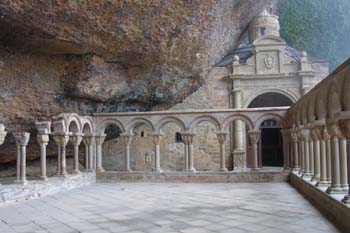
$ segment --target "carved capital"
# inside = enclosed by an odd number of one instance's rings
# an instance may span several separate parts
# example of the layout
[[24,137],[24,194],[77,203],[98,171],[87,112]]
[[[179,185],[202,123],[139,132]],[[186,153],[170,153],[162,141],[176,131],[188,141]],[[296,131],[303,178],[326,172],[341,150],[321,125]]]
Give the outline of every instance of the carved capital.
[[30,138],[30,133],[26,132],[15,132],[14,134],[13,132],[13,136],[15,137],[16,144],[22,146],[27,146],[28,143]]
[[249,130],[248,133],[252,144],[257,144],[259,140],[260,136],[260,130]]
[[282,129],[280,130],[284,141],[286,142],[290,141],[291,137],[291,130],[289,129]]
[[82,136],[80,135],[76,135],[78,134],[74,135],[70,136],[70,137],[69,139],[71,143],[75,146],[79,146],[82,141]]
[[312,129],[311,128],[311,132],[310,135],[312,140],[317,141],[321,139],[322,129],[322,127],[316,127]]
[[133,135],[132,134],[124,133],[122,134],[120,134],[121,143],[125,146],[130,146],[130,143],[131,145]]
[[161,142],[164,135],[161,133],[155,133],[151,134],[153,141],[154,145],[159,145]]
[[228,133],[226,132],[218,132],[217,134],[217,138],[220,144],[225,144],[225,141],[226,143]]
[[301,137],[303,141],[309,141],[310,139],[310,129],[301,129],[299,132]]
[[339,123],[339,127],[341,131],[342,135],[348,139],[350,139],[350,120],[340,120]]
[[98,135],[96,136],[95,137],[95,141],[97,145],[102,145],[106,137],[106,135]]
[[328,134],[329,134],[331,138],[337,137],[341,137],[342,135],[341,136],[341,131],[339,125],[338,126],[338,121],[332,119],[327,121],[327,128]]
[[69,140],[69,136],[65,135],[54,135],[53,138],[56,144],[60,146],[65,147],[67,144]]
[[185,132],[181,133],[181,135],[183,142],[185,145],[189,145],[193,144],[194,137],[196,134],[189,132]]
[[37,129],[39,134],[50,134],[51,132],[51,122],[49,121],[44,121],[42,122],[35,122],[36,129]]
[[37,142],[41,145],[46,145],[44,146],[48,145],[49,139],[49,135],[47,134],[38,134],[37,137]]
[[323,126],[321,133],[321,139],[324,140],[329,140],[330,139],[330,135],[329,134],[326,126]]
[[2,145],[4,141],[7,134],[7,131],[5,131],[5,126],[2,124],[0,124],[0,145]]

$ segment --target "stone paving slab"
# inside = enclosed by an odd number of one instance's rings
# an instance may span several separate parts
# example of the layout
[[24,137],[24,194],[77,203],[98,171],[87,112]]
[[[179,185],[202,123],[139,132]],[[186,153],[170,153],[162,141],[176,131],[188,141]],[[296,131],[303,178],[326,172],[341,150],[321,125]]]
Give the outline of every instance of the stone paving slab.
[[0,207],[0,232],[8,233],[17,232],[53,232],[66,233],[77,232],[104,233],[108,232],[149,233],[198,233],[214,232],[246,233],[250,232],[269,233],[279,232],[290,233],[303,232],[328,233],[339,232],[333,225],[318,212],[315,208],[287,183],[252,183],[230,184],[172,184],[162,183],[158,184],[132,183],[99,183],[45,197],[16,204],[6,204]]

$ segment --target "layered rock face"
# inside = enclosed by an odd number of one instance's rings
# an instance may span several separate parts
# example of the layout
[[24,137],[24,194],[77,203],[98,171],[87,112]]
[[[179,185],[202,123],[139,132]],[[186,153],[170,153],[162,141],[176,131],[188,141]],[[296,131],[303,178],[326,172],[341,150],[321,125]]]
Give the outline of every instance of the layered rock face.
[[[76,112],[80,114],[91,114],[95,112],[132,111],[138,110],[165,109],[182,100],[203,84],[208,73],[217,62],[236,46],[241,35],[252,18],[266,6],[269,0],[191,0],[164,1],[159,0],[137,1],[105,1],[71,0],[40,1],[2,0],[0,4],[0,81],[0,99],[1,119],[9,131],[24,129],[33,133],[29,149],[29,159],[37,156],[38,147],[34,142],[35,138],[34,121],[47,119],[62,112]],[[12,137],[8,136],[0,153],[0,163],[11,161],[15,158],[15,148]]]

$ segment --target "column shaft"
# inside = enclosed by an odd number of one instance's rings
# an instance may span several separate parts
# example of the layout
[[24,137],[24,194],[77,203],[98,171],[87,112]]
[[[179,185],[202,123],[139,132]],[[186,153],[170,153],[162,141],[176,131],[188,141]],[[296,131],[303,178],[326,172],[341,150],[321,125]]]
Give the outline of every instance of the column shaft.
[[41,149],[41,159],[40,157],[41,164],[40,168],[41,172],[41,179],[45,180],[47,179],[46,164],[46,144],[42,144],[40,145]]
[[26,146],[22,145],[21,148],[21,165],[20,180],[23,182],[27,181],[26,180]]
[[220,170],[226,172],[227,170],[225,162],[226,162],[225,159],[225,143],[221,143],[220,146],[220,161],[221,167],[220,165]]
[[74,145],[74,157],[73,172],[76,174],[80,173],[79,166],[79,147],[78,145]]
[[331,187],[326,191],[329,193],[336,193],[341,192],[340,179],[340,168],[339,170],[340,165],[339,158],[339,144],[338,137],[334,136],[336,137],[332,137],[331,142],[331,155],[332,163],[331,161],[332,167],[332,182]]
[[58,147],[57,163],[57,169],[56,174],[59,175],[61,174],[61,146],[59,145],[57,145]]
[[17,145],[17,159],[16,163],[17,165],[17,169],[16,180],[19,181],[21,177],[21,145]]
[[309,142],[309,170],[312,177],[314,174],[314,142],[315,141],[311,140]]
[[304,176],[305,178],[309,178],[311,176],[310,169],[309,151],[309,141],[304,141],[304,155],[305,171]]
[[327,177],[327,181],[330,185],[331,184],[332,174],[332,161],[331,156],[332,158],[331,153],[331,142],[329,138],[326,141],[326,163]]
[[189,144],[188,147],[189,163],[189,170],[191,171],[195,171],[194,165],[193,152],[193,144]]
[[347,158],[347,150],[346,146],[347,146],[346,138],[345,137],[341,137],[343,138],[340,138],[340,184],[343,191],[347,192],[348,190],[348,183]]
[[314,143],[314,172],[313,181],[319,181],[320,179],[320,142],[319,140],[315,140]]
[[155,144],[155,168],[156,171],[160,171],[161,170],[160,163],[160,146],[159,144]]
[[125,150],[125,171],[131,171],[130,166],[130,145],[126,145],[125,148],[126,152]]
[[320,142],[320,183],[319,181],[318,186],[323,186],[327,185],[327,174],[326,157],[326,142],[323,138]]

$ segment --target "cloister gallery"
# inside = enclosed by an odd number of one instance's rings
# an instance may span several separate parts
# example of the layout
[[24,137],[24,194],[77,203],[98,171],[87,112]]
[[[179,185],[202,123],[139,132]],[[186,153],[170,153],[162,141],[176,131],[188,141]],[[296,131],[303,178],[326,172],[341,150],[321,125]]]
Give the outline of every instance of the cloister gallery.
[[[242,45],[224,58],[211,72],[207,83],[197,91],[178,104],[166,111],[105,113],[99,112],[89,116],[81,116],[75,113],[63,113],[47,121],[34,122],[38,135],[32,135],[28,132],[14,132],[17,148],[17,176],[13,183],[4,183],[0,188],[0,203],[5,203],[43,196],[97,182],[101,183],[120,182],[166,182],[223,183],[287,181],[302,194],[340,229],[345,232],[350,232],[349,152],[350,128],[350,59],[325,78],[328,71],[328,66],[325,61],[315,59],[288,46],[280,36],[278,18],[264,11],[250,24],[248,43]],[[30,137],[36,137],[41,150],[39,179],[26,180],[26,148]],[[52,177],[47,174],[47,160],[46,147],[53,140],[57,148],[56,174]],[[4,126],[0,126],[0,141],[2,145],[7,133]],[[67,163],[67,158],[71,154],[73,158],[72,163]],[[73,154],[66,152],[69,147]],[[316,229],[314,232],[327,232]]]

